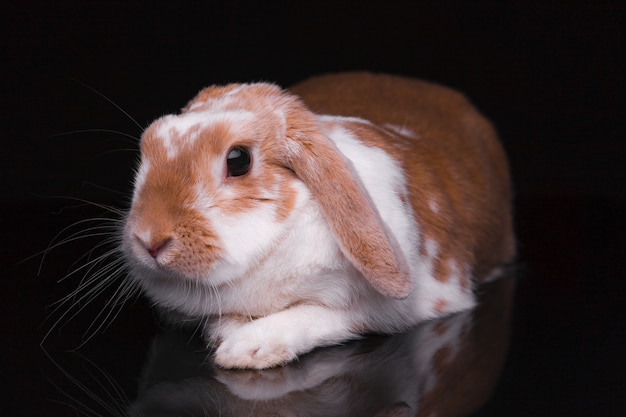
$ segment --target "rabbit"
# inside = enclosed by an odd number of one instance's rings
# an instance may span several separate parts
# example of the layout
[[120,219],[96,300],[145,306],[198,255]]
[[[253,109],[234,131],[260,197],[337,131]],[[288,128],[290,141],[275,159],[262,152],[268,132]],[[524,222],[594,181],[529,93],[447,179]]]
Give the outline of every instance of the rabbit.
[[285,364],[318,347],[339,344],[367,333],[398,333],[418,323],[475,307],[474,286],[496,277],[502,266],[511,262],[516,252],[511,210],[511,187],[507,158],[492,126],[462,95],[450,89],[423,81],[391,75],[360,72],[316,76],[287,89],[265,82],[208,87],[200,91],[178,114],[163,116],[152,123],[142,135],[131,206],[123,226],[122,248],[132,276],[156,306],[199,323],[208,346],[215,347],[214,362],[224,368],[263,369]]

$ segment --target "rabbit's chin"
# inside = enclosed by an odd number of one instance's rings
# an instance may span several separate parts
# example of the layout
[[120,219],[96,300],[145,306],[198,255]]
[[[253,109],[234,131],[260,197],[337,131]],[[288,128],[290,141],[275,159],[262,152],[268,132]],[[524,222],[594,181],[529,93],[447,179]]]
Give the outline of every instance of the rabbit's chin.
[[[144,268],[134,268],[131,274],[132,279],[138,282],[144,293],[152,302],[157,310],[168,313],[167,315],[172,317],[181,315],[181,318],[200,317],[207,315],[209,312],[206,308],[211,299],[211,287],[199,280],[194,280],[178,276],[174,274],[147,270]],[[177,322],[178,320],[168,320],[168,322]]]

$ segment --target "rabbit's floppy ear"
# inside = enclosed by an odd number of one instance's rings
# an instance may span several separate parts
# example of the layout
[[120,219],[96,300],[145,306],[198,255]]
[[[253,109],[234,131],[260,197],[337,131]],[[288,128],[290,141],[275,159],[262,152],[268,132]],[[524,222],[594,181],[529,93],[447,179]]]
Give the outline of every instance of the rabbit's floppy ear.
[[324,135],[314,114],[300,106],[298,110],[287,115],[287,145],[284,150],[284,162],[305,183],[320,206],[326,220],[337,239],[344,254],[379,293],[389,297],[401,299],[408,295],[411,281],[406,260],[394,237],[388,233],[377,211],[360,181],[348,162],[331,140]]

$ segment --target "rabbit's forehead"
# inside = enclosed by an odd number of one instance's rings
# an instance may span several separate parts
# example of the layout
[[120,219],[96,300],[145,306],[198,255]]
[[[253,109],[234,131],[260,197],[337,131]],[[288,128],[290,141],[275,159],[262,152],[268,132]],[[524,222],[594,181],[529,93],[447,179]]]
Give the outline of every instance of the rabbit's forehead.
[[244,109],[235,109],[233,110],[208,111],[200,112],[189,112],[178,115],[171,115],[163,117],[158,126],[157,134],[164,136],[172,132],[178,135],[184,135],[191,131],[195,131],[219,123],[235,123],[248,122],[254,119],[254,113]]
[[[230,132],[230,136],[237,137],[239,133],[245,130],[255,119],[255,114],[246,110],[229,110],[223,111],[190,112],[179,115],[165,116],[158,120],[147,130],[143,140],[144,147],[148,150],[147,154],[165,153],[165,157],[169,160],[176,158],[182,150],[195,147],[201,139],[215,139],[215,136],[207,138],[207,133],[219,128]],[[215,143],[216,151],[223,152],[227,150],[220,149],[221,143]]]

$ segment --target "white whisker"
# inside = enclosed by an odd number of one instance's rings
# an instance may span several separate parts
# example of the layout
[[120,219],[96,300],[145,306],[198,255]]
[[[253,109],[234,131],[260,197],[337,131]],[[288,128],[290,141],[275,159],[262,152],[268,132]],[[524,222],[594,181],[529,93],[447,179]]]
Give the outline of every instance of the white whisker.
[[144,127],[139,124],[134,118],[119,105],[107,96],[98,90],[91,86],[79,80],[65,74],[64,77],[88,89],[104,99],[111,104],[122,113],[130,120],[141,130],[143,131]]
[[80,401],[53,383],[56,389],[63,395],[68,398],[68,400],[73,402],[57,400],[50,400],[53,402],[67,407],[72,409],[77,415],[82,415],[88,417],[104,417],[102,414],[98,413],[84,404]]
[[[63,245],[77,240],[101,236],[110,236],[112,231],[116,233],[119,229],[120,220],[107,218],[102,218],[92,218],[78,221],[66,227],[56,234],[47,246],[47,248],[24,259],[21,262],[28,260],[40,255],[42,256],[37,274],[39,275],[46,257],[49,252]],[[66,232],[85,223],[96,221],[108,221],[117,224],[115,225],[104,225],[96,226],[76,232],[61,240],[58,239]],[[108,233],[87,233],[97,230],[108,230]]]
[[[70,306],[53,324],[42,340],[41,345],[45,342],[53,330],[59,328],[59,324],[65,319],[69,322],[82,312],[86,307],[115,281],[114,279],[110,279],[99,282],[95,287],[90,289],[77,300],[73,302]],[[56,308],[53,313],[66,304],[71,298],[66,297],[67,299]],[[82,291],[84,287],[80,287],[79,289],[75,290],[73,294]],[[69,314],[77,308],[77,310],[71,315]],[[80,304],[84,301],[86,301],[81,307]]]
[[[116,400],[113,404],[105,403],[104,404],[110,405],[111,410],[115,410],[116,408],[120,415],[124,415],[125,409],[124,404],[129,404],[130,400],[119,384],[113,379],[109,373],[104,370],[92,361],[84,356],[79,354],[84,361],[85,361],[98,371],[99,375],[95,375],[88,371],[88,374],[93,377],[93,380],[97,382],[97,384],[106,394],[110,398]],[[105,381],[107,383],[108,387],[104,384]],[[120,407],[115,407],[116,404]]]
[[[58,301],[52,304],[53,305],[66,302],[75,297],[88,286],[95,282],[100,281],[102,286],[103,281],[107,281],[106,276],[109,275],[113,279],[117,278],[117,276],[108,274],[109,271],[119,269],[118,265],[123,263],[122,259],[115,260],[102,268],[92,275],[89,275],[92,269],[96,267],[98,262],[102,262],[103,260],[99,258],[91,262],[97,262],[93,264],[92,264],[75,290]],[[65,279],[69,276],[75,274],[72,272],[61,280]],[[105,280],[100,280],[105,276]]]
[[[82,266],[72,270],[62,278],[57,281],[61,282],[66,279],[77,274],[86,268],[84,275],[79,284],[82,284],[84,279],[97,267],[104,262],[115,255],[120,253],[119,249],[115,248],[108,251],[102,254],[95,258],[87,260]],[[107,265],[98,270],[96,273],[100,276],[104,275],[105,272],[110,269]],[[110,242],[104,242],[95,248],[91,250],[93,250],[105,245]],[[123,262],[122,258],[118,258],[112,262],[118,263],[119,262]],[[82,256],[81,259],[90,256],[90,253],[89,253]]]
[[127,281],[119,286],[112,297],[107,302],[104,309],[98,314],[92,323],[87,329],[85,333],[89,333],[96,322],[107,309],[109,310],[105,317],[101,321],[100,325],[96,329],[92,331],[92,335],[87,338],[81,345],[81,346],[89,340],[96,334],[102,330],[105,330],[114,320],[119,314],[121,310],[130,296],[126,297],[129,293],[131,296],[136,288],[131,282]]
[[[104,307],[96,316],[85,332],[85,335],[82,343],[74,349],[78,349],[83,346],[101,331],[105,330],[119,314],[125,303],[118,303],[120,295],[123,291],[124,285],[120,285],[106,303]],[[118,270],[124,270],[125,266],[121,266]],[[94,327],[98,321],[101,323],[94,328]],[[101,319],[102,316],[106,311],[106,315]],[[117,305],[116,309],[112,308]],[[110,284],[105,287],[108,288]]]
[[[132,139],[132,141],[127,141],[136,145],[139,141],[139,137],[121,131],[110,129],[80,129],[77,130],[60,133],[49,135],[53,137],[72,135],[76,134],[93,133],[105,133],[116,134],[121,136],[127,139]],[[132,151],[136,151],[135,149]]]
[[[111,376],[90,360],[81,355],[79,355],[85,362],[97,370],[100,375],[104,377],[103,379],[87,370],[88,374],[93,377],[97,384],[109,398],[103,399],[84,383],[72,375],[64,368],[42,347],[42,350],[55,367],[76,387],[94,401],[94,403],[106,411],[106,416],[118,416],[123,417],[125,414],[125,405],[130,402],[119,386]],[[71,403],[60,401],[56,402],[68,406],[78,413],[88,416],[105,416],[92,408],[51,381],[57,390],[68,399]],[[112,392],[100,381],[105,380],[112,388]]]
[[[74,269],[62,278],[57,281],[61,282],[87,268],[82,279],[79,281],[79,286],[83,283],[84,279],[97,267],[105,261],[115,255],[120,253],[118,249],[112,249],[95,258],[88,260],[81,266],[75,269]],[[103,267],[95,273],[99,277],[106,275],[106,272],[113,268],[115,264],[120,262],[124,262],[122,258],[118,258],[109,265]],[[87,255],[83,255],[84,258]]]

